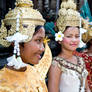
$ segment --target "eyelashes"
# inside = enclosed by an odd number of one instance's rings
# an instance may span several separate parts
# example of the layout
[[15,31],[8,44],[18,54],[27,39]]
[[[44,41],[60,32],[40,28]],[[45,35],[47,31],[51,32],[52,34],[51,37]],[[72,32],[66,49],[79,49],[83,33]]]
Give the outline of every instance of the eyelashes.
[[[73,36],[65,36],[68,38],[73,38]],[[79,38],[81,36],[75,36],[75,38]]]

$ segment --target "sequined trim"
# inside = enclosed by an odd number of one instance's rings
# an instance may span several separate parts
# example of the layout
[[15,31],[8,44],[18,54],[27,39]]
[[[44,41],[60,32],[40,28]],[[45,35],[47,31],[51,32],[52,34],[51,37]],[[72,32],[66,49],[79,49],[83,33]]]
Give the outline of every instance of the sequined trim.
[[56,61],[60,64],[57,66],[62,67],[62,66],[69,69],[74,70],[80,74],[82,74],[82,72],[85,66],[82,60],[80,60],[77,56],[78,62],[78,64],[74,64],[65,60],[65,59],[59,57],[55,57],[54,59],[53,57],[53,61]]
[[[85,68],[85,64],[82,59],[83,58],[77,57],[78,61],[78,64],[74,64],[68,61],[63,58],[58,57],[54,57],[53,59],[53,63],[51,64],[56,65],[58,65],[59,69],[60,67],[63,72],[65,70],[62,68],[70,69],[76,71],[78,73],[78,77],[80,81],[79,90],[79,92],[82,92],[84,90],[83,92],[84,92],[85,92],[85,87],[85,85],[83,85],[85,80],[86,80],[87,72]],[[56,63],[55,64],[55,62],[56,62]]]

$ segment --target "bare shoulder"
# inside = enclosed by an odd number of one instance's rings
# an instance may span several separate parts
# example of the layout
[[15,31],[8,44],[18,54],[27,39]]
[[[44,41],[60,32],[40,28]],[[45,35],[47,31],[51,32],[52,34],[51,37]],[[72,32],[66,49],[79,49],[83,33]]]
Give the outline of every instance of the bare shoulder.
[[61,70],[59,62],[59,60],[55,57],[54,59],[53,57],[52,65],[50,67],[49,72],[49,76],[50,76],[54,77],[52,75],[56,76],[60,76],[61,74]]
[[61,74],[61,70],[59,66],[58,67],[59,62],[54,59],[54,61],[53,59],[54,64],[52,64],[49,70],[48,77],[48,91],[51,92],[59,92],[59,87]]

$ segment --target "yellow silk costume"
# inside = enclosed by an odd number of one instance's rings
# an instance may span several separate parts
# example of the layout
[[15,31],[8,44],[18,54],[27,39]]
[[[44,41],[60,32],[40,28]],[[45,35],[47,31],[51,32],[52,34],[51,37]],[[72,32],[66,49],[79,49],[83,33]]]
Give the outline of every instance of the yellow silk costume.
[[22,72],[11,70],[7,68],[3,68],[0,72],[0,92],[48,92],[45,82],[45,78],[48,70],[51,64],[52,57],[51,54],[50,50],[47,44],[46,43],[46,47],[45,52],[43,58],[38,62],[40,63],[34,66],[32,66],[28,65],[26,71]]
[[[52,58],[51,52],[49,48],[47,43],[46,43],[45,44],[45,51],[44,55],[40,61],[39,60],[39,64],[33,66],[29,65],[26,66],[27,69],[24,71],[17,71],[10,69],[6,68],[6,67],[1,70],[0,71],[0,92],[48,92],[45,82],[45,78],[49,68],[51,64]],[[32,38],[35,31],[35,27],[38,25],[44,25],[45,21],[42,16],[39,12],[39,11],[33,9],[33,5],[31,0],[16,0],[16,7],[12,10],[9,11],[6,15],[4,20],[2,20],[2,24],[0,30],[0,44],[4,46],[5,47],[9,47],[11,44],[12,43],[5,39],[7,38],[5,37],[9,37],[15,34],[16,34],[16,29],[18,28],[19,29],[18,32],[19,34],[28,36],[28,38],[24,41],[23,41],[24,43],[30,41]],[[19,18],[15,17],[19,14],[20,14],[20,16]],[[16,20],[18,20],[17,22],[16,24]],[[15,58],[17,61],[16,57],[15,55]],[[20,59],[21,61],[21,57],[19,57]],[[17,25],[17,28],[16,27]],[[46,42],[46,39],[45,41]]]

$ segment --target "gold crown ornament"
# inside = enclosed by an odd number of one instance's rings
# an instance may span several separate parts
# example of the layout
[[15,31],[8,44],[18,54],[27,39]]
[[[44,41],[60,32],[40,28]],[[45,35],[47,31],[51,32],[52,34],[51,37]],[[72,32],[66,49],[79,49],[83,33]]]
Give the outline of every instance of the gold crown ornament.
[[[22,35],[27,35],[28,37],[29,38],[24,41],[27,42],[30,40],[31,40],[32,37],[35,30],[35,27],[40,24],[40,25],[44,25],[45,21],[39,11],[38,11],[34,9],[33,10],[33,5],[32,0],[16,0],[16,6],[13,10],[9,10],[9,11],[6,15],[4,20],[2,20],[2,23],[0,31],[0,44],[6,47],[9,47],[10,45],[10,41],[9,43],[6,39],[6,37],[13,35],[15,32],[16,34],[16,30],[17,22],[16,24],[18,12],[20,14],[19,23],[19,33],[24,34]],[[3,32],[4,34],[1,33]]]
[[79,26],[80,28],[80,15],[76,10],[76,5],[73,0],[63,0],[61,4],[61,9],[59,11],[59,15],[58,13],[59,16],[57,20],[57,27],[59,31],[64,32],[64,31],[67,25],[68,26]]
[[13,56],[12,56],[8,58],[7,57],[7,61],[9,61],[7,65],[9,66],[13,66],[16,69],[20,69],[22,67],[28,66],[23,62],[22,61],[22,60],[20,56],[20,54],[19,43],[23,42],[27,42],[31,40],[33,35],[35,31],[35,27],[40,24],[40,25],[44,25],[45,21],[39,11],[33,9],[33,4],[31,0],[16,0],[16,7],[12,10],[9,11],[6,15],[4,20],[2,20],[2,24],[0,30],[0,44],[5,47],[9,47],[13,41],[14,45],[14,47]]
[[82,33],[82,38],[83,42],[87,43],[89,41],[92,39],[92,28],[88,27],[90,28],[86,31],[88,32],[85,32],[83,35]]

